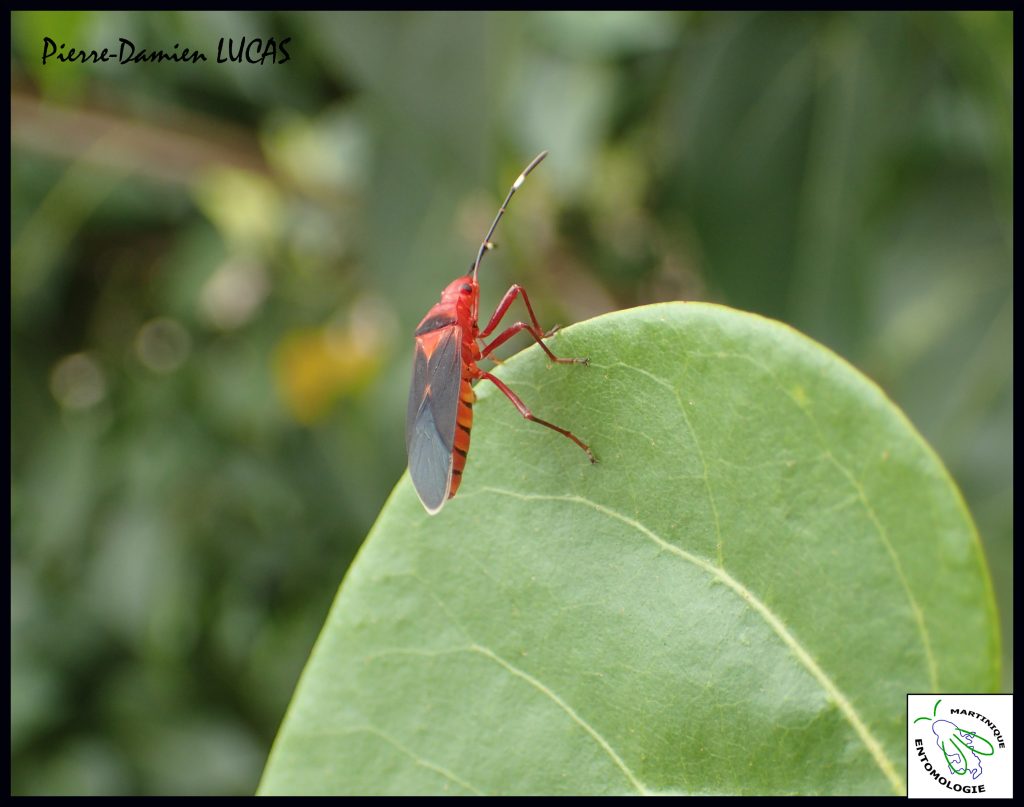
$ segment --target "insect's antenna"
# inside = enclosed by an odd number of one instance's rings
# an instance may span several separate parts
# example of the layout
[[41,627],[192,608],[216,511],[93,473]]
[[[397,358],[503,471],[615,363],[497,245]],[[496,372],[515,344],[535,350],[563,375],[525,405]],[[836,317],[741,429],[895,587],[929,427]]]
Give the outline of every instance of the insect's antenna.
[[500,208],[489,230],[482,243],[471,272],[474,282],[476,281],[477,273],[482,257],[491,246],[490,240],[515,191],[521,186],[527,176],[547,155],[549,151],[545,150],[535,157],[516,179]]

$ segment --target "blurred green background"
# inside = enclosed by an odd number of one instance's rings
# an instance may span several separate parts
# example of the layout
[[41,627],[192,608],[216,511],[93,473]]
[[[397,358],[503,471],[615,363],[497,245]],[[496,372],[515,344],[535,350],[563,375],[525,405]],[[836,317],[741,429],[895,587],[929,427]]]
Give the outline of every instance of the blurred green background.
[[[512,281],[526,285],[543,324],[575,322],[609,310],[669,299],[714,300],[784,320],[832,348],[880,383],[936,448],[965,494],[988,552],[1004,624],[1004,688],[1012,690],[1012,16],[1008,13],[821,14],[529,13],[62,13],[12,14],[12,571],[12,793],[250,793],[336,587],[404,465],[403,431],[413,327],[449,280],[466,270],[508,184],[541,148],[552,152],[515,201],[482,272],[483,306],[490,310]],[[43,36],[80,48],[185,46],[208,53],[204,64],[41,64]],[[219,38],[290,38],[285,64],[215,64]]]

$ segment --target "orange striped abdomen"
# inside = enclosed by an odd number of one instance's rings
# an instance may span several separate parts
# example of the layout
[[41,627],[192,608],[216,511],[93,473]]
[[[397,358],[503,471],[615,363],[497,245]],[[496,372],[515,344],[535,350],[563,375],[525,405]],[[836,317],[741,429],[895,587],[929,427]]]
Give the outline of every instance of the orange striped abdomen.
[[453,464],[452,477],[449,494],[449,498],[453,497],[456,493],[460,484],[469,448],[473,416],[473,405],[476,399],[475,393],[469,379],[464,377],[461,383],[453,452]]

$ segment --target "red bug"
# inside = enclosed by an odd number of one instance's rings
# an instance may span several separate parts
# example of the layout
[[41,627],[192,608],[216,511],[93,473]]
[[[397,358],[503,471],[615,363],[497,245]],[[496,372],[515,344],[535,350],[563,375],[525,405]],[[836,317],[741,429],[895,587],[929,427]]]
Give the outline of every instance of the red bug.
[[[589,358],[557,358],[542,340],[557,331],[557,326],[544,334],[541,330],[525,290],[517,284],[508,289],[483,331],[478,328],[479,289],[477,274],[483,254],[494,246],[490,240],[513,195],[527,176],[548,154],[545,150],[526,167],[513,184],[482,243],[470,272],[452,281],[443,291],[439,302],[430,309],[415,331],[416,349],[406,423],[406,443],[411,480],[427,512],[434,515],[458,491],[468,451],[476,396],[471,382],[478,379],[490,380],[509,399],[523,417],[558,432],[574,442],[585,452],[592,463],[596,461],[589,447],[571,432],[535,416],[521,400],[499,379],[478,367],[477,362],[519,332],[526,329],[553,362],[568,364],[589,364]],[[495,329],[515,298],[521,295],[530,318],[530,323],[519,321],[507,328],[486,345],[480,345]]]

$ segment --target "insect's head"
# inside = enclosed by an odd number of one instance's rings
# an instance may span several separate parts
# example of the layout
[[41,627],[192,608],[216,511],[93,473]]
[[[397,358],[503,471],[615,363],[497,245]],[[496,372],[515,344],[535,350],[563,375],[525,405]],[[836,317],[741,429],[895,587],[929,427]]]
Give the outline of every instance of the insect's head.
[[449,284],[442,293],[441,298],[442,302],[461,304],[469,303],[478,297],[479,291],[479,285],[471,273],[464,276],[457,278]]

